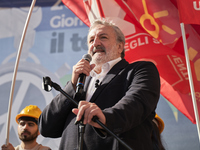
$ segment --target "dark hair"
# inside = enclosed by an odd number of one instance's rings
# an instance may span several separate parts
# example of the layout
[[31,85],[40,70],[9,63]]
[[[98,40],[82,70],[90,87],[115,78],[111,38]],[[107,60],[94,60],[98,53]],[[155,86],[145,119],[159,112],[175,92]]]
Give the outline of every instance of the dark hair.
[[19,122],[22,120],[36,122],[34,123],[38,124],[38,120],[36,118],[23,116],[19,118],[18,121]]
[[[123,42],[125,45],[125,37],[123,33],[120,29],[120,28],[116,26],[113,22],[105,19],[96,19],[91,25],[89,31],[89,32],[97,25],[103,25],[112,27],[116,34],[116,38],[117,42],[120,42],[118,43]],[[124,58],[125,54],[125,48],[123,48],[123,50],[121,54],[121,58]]]

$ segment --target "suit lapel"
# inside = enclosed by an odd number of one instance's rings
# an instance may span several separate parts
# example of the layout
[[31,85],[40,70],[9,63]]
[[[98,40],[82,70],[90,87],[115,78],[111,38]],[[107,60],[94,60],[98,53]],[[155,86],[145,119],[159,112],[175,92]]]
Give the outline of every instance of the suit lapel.
[[107,74],[104,78],[100,84],[100,85],[96,90],[91,98],[90,102],[94,102],[98,96],[103,90],[105,88],[106,88],[109,83],[118,75],[121,70],[125,68],[128,64],[128,62],[124,59],[123,59],[115,65],[113,67]]
[[93,77],[89,76],[88,77],[87,76],[85,80],[84,91],[87,91],[90,81],[92,78]]

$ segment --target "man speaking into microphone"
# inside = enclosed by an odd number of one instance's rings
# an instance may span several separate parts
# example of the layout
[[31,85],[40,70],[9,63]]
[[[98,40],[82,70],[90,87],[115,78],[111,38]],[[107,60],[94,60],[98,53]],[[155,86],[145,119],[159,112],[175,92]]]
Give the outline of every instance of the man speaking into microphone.
[[[66,85],[63,90],[74,98],[77,93],[77,89],[79,84],[83,85],[78,108],[74,105],[74,103],[61,94],[58,94],[43,111],[39,119],[39,128],[42,135],[46,137],[56,138],[61,137],[61,140],[59,150],[72,150],[77,149],[78,142],[78,126],[74,124],[76,121],[80,121],[83,117],[83,124],[85,125],[85,129],[83,143],[83,150],[125,150],[126,148],[111,135],[106,133],[104,129],[98,124],[91,119],[95,116],[109,129],[114,133],[134,150],[153,150],[153,144],[151,138],[153,127],[153,123],[152,121],[155,115],[155,111],[160,95],[160,80],[158,71],[154,64],[150,62],[140,61],[129,64],[124,58],[125,52],[124,48],[125,42],[125,38],[122,32],[117,26],[110,22],[105,20],[96,20],[91,25],[88,35],[88,54],[90,54],[92,58],[91,62],[83,58],[73,67],[72,78]],[[80,76],[81,74],[86,76],[84,83],[79,83]]]

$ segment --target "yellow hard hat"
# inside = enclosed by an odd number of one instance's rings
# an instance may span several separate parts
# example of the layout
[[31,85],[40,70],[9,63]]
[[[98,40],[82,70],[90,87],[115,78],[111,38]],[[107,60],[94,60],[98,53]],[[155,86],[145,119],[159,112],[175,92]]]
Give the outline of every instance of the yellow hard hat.
[[39,108],[35,105],[28,105],[30,106],[26,106],[16,117],[16,121],[18,124],[18,119],[21,117],[31,117],[36,119],[37,121],[42,112],[40,109],[41,108]]
[[163,129],[164,131],[164,126],[165,126],[164,122],[156,113],[155,118],[158,124],[158,128],[160,133],[162,133]]

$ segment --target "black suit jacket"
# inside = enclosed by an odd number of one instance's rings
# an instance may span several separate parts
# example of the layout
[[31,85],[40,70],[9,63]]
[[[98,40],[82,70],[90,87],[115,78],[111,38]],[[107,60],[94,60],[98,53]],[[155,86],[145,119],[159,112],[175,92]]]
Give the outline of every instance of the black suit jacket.
[[[135,150],[149,150],[153,149],[151,138],[151,134],[153,129],[152,124],[152,119],[154,118],[156,106],[160,95],[160,83],[159,74],[154,64],[150,62],[140,61],[130,64],[123,59],[115,65],[107,74],[98,88],[97,88],[90,101],[96,103],[102,110],[106,118],[106,123],[107,127],[131,147]],[[50,137],[54,138],[61,137],[60,150],[72,150],[77,147],[78,141],[78,126],[74,124],[76,116],[70,111],[74,108],[74,104],[63,95],[59,93],[43,111],[39,119],[39,128],[42,135],[46,137]],[[127,149],[114,138],[108,134],[101,134],[100,130],[94,128],[88,124],[85,126],[84,141],[84,150],[124,150]],[[74,97],[75,91],[71,82],[68,82],[64,89],[71,97]],[[91,77],[87,77],[85,82],[84,91],[87,90]],[[85,100],[85,92],[84,92],[81,99]]]

